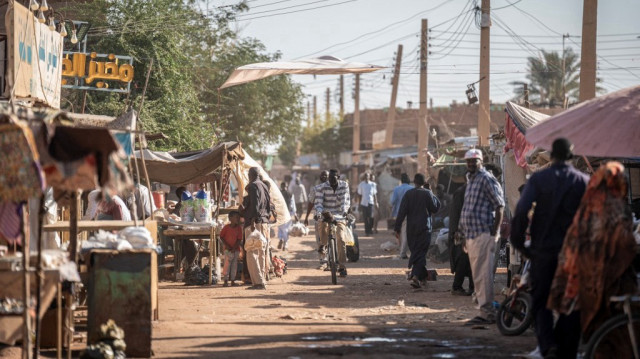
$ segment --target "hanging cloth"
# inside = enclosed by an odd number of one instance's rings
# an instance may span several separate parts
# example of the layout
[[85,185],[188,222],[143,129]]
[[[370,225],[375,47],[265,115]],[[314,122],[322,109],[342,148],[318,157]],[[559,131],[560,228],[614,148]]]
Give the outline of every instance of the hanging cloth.
[[40,167],[38,154],[33,135],[30,129],[13,115],[9,115],[9,122],[0,124],[0,147],[2,154],[0,164],[0,202],[20,202],[25,201],[34,196],[39,196],[43,193],[45,185],[43,175]]

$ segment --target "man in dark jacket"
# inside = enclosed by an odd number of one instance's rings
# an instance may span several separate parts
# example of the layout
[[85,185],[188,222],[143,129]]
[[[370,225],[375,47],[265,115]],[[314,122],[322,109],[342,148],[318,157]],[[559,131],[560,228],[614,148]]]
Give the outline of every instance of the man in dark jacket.
[[[464,236],[459,230],[459,223],[462,209],[464,202],[464,197],[466,188],[466,184],[456,190],[453,195],[449,212],[449,234],[448,238],[449,242],[451,272],[454,273],[454,277],[451,294],[461,296],[468,296],[473,293],[474,287],[469,258],[468,254],[464,250]],[[463,283],[466,276],[468,278],[469,290],[465,291],[463,288]]]
[[[580,313],[576,311],[569,315],[560,315],[555,326],[552,312],[546,308],[551,285],[557,268],[558,258],[566,232],[574,217],[586,188],[588,177],[566,162],[572,158],[571,143],[566,139],[560,138],[553,141],[551,156],[553,162],[551,167],[533,174],[527,183],[518,204],[512,221],[511,244],[531,260],[530,276],[531,274],[533,305],[532,310],[536,324],[536,334],[541,353],[547,358],[575,358],[580,338]],[[524,245],[528,221],[528,214],[534,203],[536,203],[530,229],[532,241],[528,249]]]
[[267,273],[265,254],[269,239],[270,198],[268,188],[266,184],[259,179],[259,168],[253,167],[248,170],[249,183],[246,188],[248,194],[246,203],[246,207],[241,208],[245,221],[245,239],[255,230],[259,231],[264,237],[266,241],[262,243],[262,248],[257,251],[247,251],[247,261],[249,273],[253,284],[249,289],[266,289],[265,284],[265,277]]
[[409,259],[408,266],[411,270],[411,286],[415,288],[420,288],[421,284],[427,277],[426,256],[431,240],[431,215],[439,210],[440,206],[440,202],[430,189],[422,187],[425,183],[425,178],[423,174],[417,173],[414,178],[415,188],[410,190],[403,196],[397,218],[395,224],[395,235],[399,240],[402,227],[402,223],[406,218],[407,222],[406,232],[407,234],[407,242],[411,255]]

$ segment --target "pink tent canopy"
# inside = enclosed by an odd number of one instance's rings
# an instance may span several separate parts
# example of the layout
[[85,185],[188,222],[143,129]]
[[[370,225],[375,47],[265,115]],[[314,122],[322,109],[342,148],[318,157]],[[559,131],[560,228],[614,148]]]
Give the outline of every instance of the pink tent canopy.
[[546,149],[550,149],[554,139],[560,137],[565,137],[574,144],[574,151],[577,155],[611,157],[640,157],[640,104],[640,85],[592,99],[556,115],[527,131],[527,141]]
[[587,101],[552,117],[545,121],[529,129],[526,133],[526,138],[528,142],[549,150],[553,141],[559,137],[564,137],[570,140],[574,145],[574,153],[580,155],[610,157],[640,157],[640,85],[628,88]]

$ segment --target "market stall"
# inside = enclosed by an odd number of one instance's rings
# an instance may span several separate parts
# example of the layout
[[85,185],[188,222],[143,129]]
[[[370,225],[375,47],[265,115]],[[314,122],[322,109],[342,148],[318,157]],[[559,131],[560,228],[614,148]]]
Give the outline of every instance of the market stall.
[[[179,158],[169,153],[144,150],[142,157],[139,150],[134,153],[136,161],[141,165],[144,158],[150,181],[168,185],[182,185],[202,182],[215,181],[216,190],[213,195],[215,199],[212,218],[210,224],[193,222],[187,219],[181,219],[181,222],[169,222],[159,223],[164,227],[162,231],[164,236],[170,236],[174,241],[181,238],[198,239],[208,239],[211,244],[209,248],[209,263],[214,264],[219,268],[219,247],[216,238],[216,227],[220,225],[218,218],[223,211],[224,196],[228,196],[230,183],[234,180],[238,187],[238,204],[243,196],[245,187],[248,183],[248,170],[252,167],[258,167],[263,180],[270,183],[270,195],[277,213],[277,221],[275,225],[285,223],[291,219],[279,188],[258,163],[251,158],[242,148],[241,144],[236,142],[225,142],[216,145],[209,149],[194,152],[189,156]],[[213,265],[209,265],[209,283],[213,282]],[[215,272],[220,275],[220,269]]]

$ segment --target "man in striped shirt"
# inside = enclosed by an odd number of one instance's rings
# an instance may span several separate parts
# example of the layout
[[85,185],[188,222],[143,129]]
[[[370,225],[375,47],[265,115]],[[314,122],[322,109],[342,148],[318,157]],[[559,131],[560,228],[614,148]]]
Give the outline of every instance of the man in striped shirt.
[[[342,277],[347,276],[346,263],[346,246],[344,240],[347,231],[346,222],[346,216],[350,208],[350,191],[347,182],[339,180],[339,172],[336,168],[329,171],[329,180],[319,187],[315,192],[315,199],[314,203],[316,212],[316,221],[321,220],[321,214],[325,211],[330,212],[335,220],[337,220],[336,233],[339,272]],[[319,253],[326,253],[328,241],[329,227],[328,223],[320,222],[320,244]]]
[[[310,189],[308,196],[308,205],[306,215],[304,222],[305,226],[309,226],[309,215],[314,207],[315,203],[315,195],[318,190],[327,182],[329,173],[325,169],[320,173],[319,180],[320,178],[320,183]],[[320,247],[320,229],[319,222],[315,221],[314,225],[315,231],[316,243],[319,249]],[[319,269],[324,269],[326,266],[326,257],[320,251],[319,255],[320,265]]]

